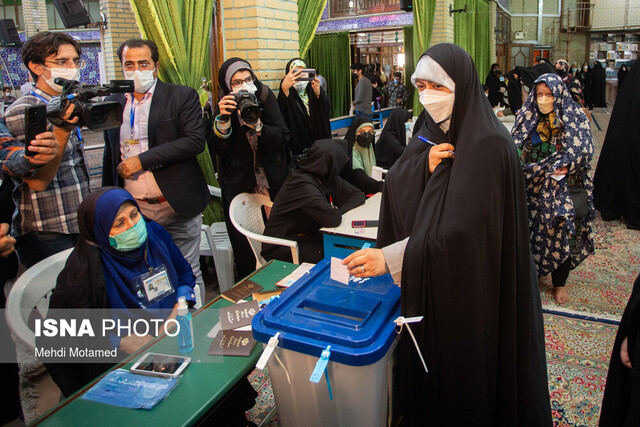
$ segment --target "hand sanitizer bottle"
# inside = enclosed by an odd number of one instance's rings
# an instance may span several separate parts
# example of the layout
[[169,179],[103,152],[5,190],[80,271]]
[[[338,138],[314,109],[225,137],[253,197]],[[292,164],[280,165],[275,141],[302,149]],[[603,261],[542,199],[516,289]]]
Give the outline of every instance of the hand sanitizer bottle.
[[176,321],[178,322],[180,330],[177,336],[178,342],[178,348],[181,353],[186,353],[191,352],[194,348],[194,341],[192,323],[192,315],[188,310],[188,306],[185,297],[179,297],[178,302]]

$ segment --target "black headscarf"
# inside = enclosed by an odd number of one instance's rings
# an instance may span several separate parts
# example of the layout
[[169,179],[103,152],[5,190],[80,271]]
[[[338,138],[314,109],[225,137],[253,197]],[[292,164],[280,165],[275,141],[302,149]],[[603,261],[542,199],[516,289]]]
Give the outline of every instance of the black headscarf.
[[629,71],[626,65],[622,65],[619,70],[617,74],[618,84],[618,88],[620,91]]
[[499,64],[495,63],[491,65],[490,71],[485,80],[485,84],[489,90],[489,94],[488,98],[491,105],[493,107],[503,103],[503,93],[499,91],[502,87],[506,88],[505,82],[500,80],[503,74],[499,71]]
[[405,148],[406,144],[406,129],[405,124],[411,117],[411,113],[403,108],[395,108],[390,114],[386,122],[379,138],[375,145],[376,164],[388,170],[392,166],[401,155]]
[[[307,115],[307,110],[300,96],[294,87],[290,88],[288,98],[282,90],[282,80],[278,97],[278,103],[283,116],[288,127],[291,133],[290,148],[293,155],[301,154],[305,149],[310,147],[315,140],[325,138],[331,138],[331,132],[329,118],[330,102],[324,90],[320,89],[320,97],[317,97],[310,82],[308,84],[305,91],[308,97],[309,111]],[[305,62],[300,58],[294,58],[287,63],[285,70],[285,74],[289,73],[292,62],[298,60]]]
[[[640,276],[638,276],[634,284],[632,293],[626,307],[619,326],[610,360],[599,423],[599,427],[616,427],[623,426],[627,427],[640,425],[640,377],[637,372],[640,367]],[[633,369],[629,369],[622,363],[620,354],[622,342],[626,337],[628,352]]]
[[[429,115],[401,157],[387,174],[382,198],[377,247],[383,247],[409,237],[402,268],[402,315],[407,316],[426,316],[420,323],[411,325],[430,372],[425,373],[411,340],[403,333],[399,357],[402,416],[406,425],[446,425],[455,413],[456,423],[462,425],[486,425],[551,426],[540,296],[530,249],[525,188],[517,152],[507,130],[495,116],[483,93],[472,58],[461,47],[451,44],[437,44],[425,53],[438,63],[455,83],[455,98],[449,131],[446,135]],[[449,142],[455,146],[456,160],[444,160],[431,175],[428,168],[430,146],[418,140],[420,134],[437,143]]]
[[[300,160],[296,167],[290,173],[273,205],[264,233],[266,235],[298,241],[301,261],[317,263],[323,258],[323,244],[319,229],[323,227],[335,227],[341,223],[343,213],[364,203],[365,197],[363,193],[340,177],[339,173],[348,160],[345,140],[324,139],[316,141]],[[286,247],[264,244],[262,254],[265,259],[276,259],[291,261],[290,249]]]
[[607,107],[606,96],[606,70],[599,61],[596,61],[591,71],[591,101],[594,107]]
[[638,118],[640,114],[640,67],[634,66],[629,73],[623,90],[619,90],[613,110],[595,173],[594,188],[594,202],[596,207],[601,213],[604,220],[610,220],[624,217],[625,222],[633,227],[640,228],[640,171],[637,166],[640,161],[640,122]]
[[[545,62],[541,62],[531,67],[527,67],[517,66],[506,75],[508,82],[508,98],[511,110],[515,113],[517,111],[523,106],[522,92],[522,85],[526,86],[530,91],[533,87],[535,80],[540,76],[547,73],[555,73],[554,67]],[[515,75],[519,75],[516,80]]]
[[[371,123],[371,120],[363,117],[359,117],[354,119],[347,132],[344,139],[347,141],[347,153],[349,160],[342,170],[340,174],[343,178],[366,194],[373,194],[382,191],[383,181],[378,181],[368,176],[364,170],[359,168],[353,169],[353,147],[355,143],[357,130],[363,124],[368,122]],[[373,147],[375,154],[375,141]]]

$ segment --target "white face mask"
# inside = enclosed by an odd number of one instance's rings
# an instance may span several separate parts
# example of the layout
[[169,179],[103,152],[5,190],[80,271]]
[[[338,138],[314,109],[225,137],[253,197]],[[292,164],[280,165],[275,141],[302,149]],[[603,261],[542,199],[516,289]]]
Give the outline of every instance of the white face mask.
[[128,80],[134,80],[134,91],[138,93],[146,93],[150,89],[154,82],[155,78],[153,74],[155,70],[155,68],[152,70],[144,70],[124,71],[125,77]]
[[583,66],[583,71],[586,71],[584,72],[588,71],[588,66]]
[[303,91],[306,89],[309,82],[307,81],[299,81],[295,83],[294,83],[293,87],[299,92]]
[[538,106],[539,111],[543,114],[549,114],[552,110],[553,112],[553,104],[554,100],[553,96],[548,96],[544,95],[546,96],[540,96],[536,98]]
[[241,86],[233,88],[231,93],[237,93],[242,90],[248,91],[249,92],[253,94],[257,91],[257,87],[255,86],[254,82],[249,83],[245,82],[243,82]]
[[430,89],[424,89],[418,93],[420,102],[424,107],[432,118],[437,124],[441,123],[449,119],[452,113],[455,97],[455,93],[447,93]]
[[79,81],[80,71],[78,68],[52,68],[44,67],[49,69],[51,73],[50,79],[45,78],[44,75],[41,76],[50,87],[56,92],[61,93],[63,88],[61,85],[54,83],[56,77],[60,77],[68,80],[72,80]]

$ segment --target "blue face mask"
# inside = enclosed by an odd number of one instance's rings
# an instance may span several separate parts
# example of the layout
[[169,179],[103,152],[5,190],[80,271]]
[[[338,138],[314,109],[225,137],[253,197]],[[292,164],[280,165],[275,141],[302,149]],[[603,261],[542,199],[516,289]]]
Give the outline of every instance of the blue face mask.
[[132,227],[114,236],[109,236],[110,245],[114,248],[120,251],[126,252],[134,250],[140,247],[147,239],[147,232],[146,223],[141,215],[140,218],[136,224]]

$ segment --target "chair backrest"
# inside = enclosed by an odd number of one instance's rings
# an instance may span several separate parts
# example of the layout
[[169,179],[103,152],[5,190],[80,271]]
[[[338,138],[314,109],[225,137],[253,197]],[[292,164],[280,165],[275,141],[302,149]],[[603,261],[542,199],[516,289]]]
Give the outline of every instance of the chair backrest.
[[229,213],[232,222],[236,229],[246,236],[251,246],[253,252],[259,265],[267,263],[261,255],[262,237],[265,227],[265,225],[262,214],[262,206],[272,207],[272,201],[266,196],[258,194],[241,193],[234,198],[230,204]]
[[35,307],[43,318],[47,315],[49,304],[49,296],[56,284],[57,277],[64,267],[67,259],[73,249],[72,248],[46,258],[27,270],[17,279],[12,288],[7,299],[5,315],[11,332],[23,343],[33,349],[35,348],[35,336],[28,325],[28,318]]
[[384,181],[384,179],[388,170],[378,166],[373,166],[372,169],[371,177],[379,181]]

